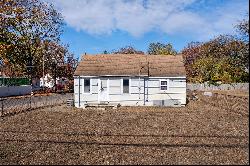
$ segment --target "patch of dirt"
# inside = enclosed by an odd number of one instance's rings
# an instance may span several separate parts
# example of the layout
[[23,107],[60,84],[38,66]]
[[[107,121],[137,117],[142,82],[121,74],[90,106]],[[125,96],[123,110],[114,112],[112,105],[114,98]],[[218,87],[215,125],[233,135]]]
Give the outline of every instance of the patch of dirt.
[[212,164],[227,164],[232,165],[249,164],[249,131],[248,129],[249,117],[217,107],[212,105],[206,104],[201,100],[193,101],[191,100],[186,107],[176,108],[154,107],[121,107],[116,110],[110,109],[104,110],[86,109],[86,110],[68,107],[64,105],[35,110],[8,117],[1,118],[0,129],[0,164],[89,164],[93,165],[98,164],[183,164]]
[[221,94],[228,95],[236,96],[243,97],[249,97],[249,91],[243,90],[215,90],[211,92]]

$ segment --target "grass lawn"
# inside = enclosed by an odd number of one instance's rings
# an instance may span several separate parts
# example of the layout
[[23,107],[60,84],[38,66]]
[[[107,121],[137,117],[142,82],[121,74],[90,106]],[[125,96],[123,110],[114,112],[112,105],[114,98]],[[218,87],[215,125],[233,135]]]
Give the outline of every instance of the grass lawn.
[[50,108],[46,108],[18,114],[14,116],[5,117],[0,119],[0,164],[110,164],[249,164],[249,129],[248,125],[249,121],[249,116],[240,114],[209,105],[205,105],[202,101],[191,101],[186,107],[178,108],[136,107],[122,107],[115,110],[86,110],[69,108],[64,105]]

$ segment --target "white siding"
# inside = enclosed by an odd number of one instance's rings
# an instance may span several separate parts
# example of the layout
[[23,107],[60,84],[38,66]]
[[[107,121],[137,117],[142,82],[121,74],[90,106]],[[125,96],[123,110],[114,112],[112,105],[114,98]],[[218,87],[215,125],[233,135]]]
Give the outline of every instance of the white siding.
[[82,77],[80,77],[80,97],[79,94],[79,77],[75,77],[74,80],[74,90],[75,106],[78,107],[79,107],[79,97],[80,99],[80,107],[82,107],[85,105],[83,104],[89,103],[91,102],[96,103],[96,102],[98,98],[98,89],[97,84],[98,78],[90,78],[90,90],[91,88],[90,92],[92,93],[84,93],[84,78]]
[[78,107],[79,107],[79,77],[74,77],[74,98],[75,106]]
[[98,86],[92,86],[92,94],[98,94]]
[[186,81],[184,80],[170,80],[169,82],[169,86],[172,87],[185,87],[186,89]]
[[109,80],[110,87],[120,87],[121,82],[120,84],[120,78],[117,79],[111,78]]
[[120,86],[118,87],[110,87],[110,90],[109,95],[121,95],[121,87]]
[[119,78],[110,78],[109,81],[109,95],[121,95],[121,79]]
[[[140,83],[138,77],[131,78],[127,77],[108,77],[109,91],[108,90],[109,97],[109,103],[119,103],[122,105],[131,105],[129,106],[138,105],[144,105],[144,96],[145,98],[145,105],[153,105],[153,100],[161,100],[172,99],[180,101],[182,105],[186,104],[186,78],[164,78],[150,77],[148,80],[143,78],[140,78]],[[98,86],[98,82],[99,78],[97,77],[91,78],[91,94],[83,94],[83,87],[84,79],[82,76],[80,79],[80,96],[81,106],[87,103],[98,103],[98,93],[99,91]],[[130,94],[122,94],[122,78],[130,79]],[[75,77],[74,82],[75,104],[78,108],[79,104],[78,102],[79,96],[78,92],[79,88],[78,81],[79,83],[79,77]],[[168,90],[160,90],[160,80],[168,80]],[[145,82],[145,88],[143,87]],[[143,93],[145,89],[145,94]]]
[[148,86],[150,88],[154,88],[155,87],[156,88],[160,88],[160,80],[154,80],[156,79],[152,80],[150,80],[150,79],[146,81],[146,86]]
[[98,78],[91,78],[91,84],[92,92],[91,90],[92,94],[98,94]]
[[[148,87],[145,92],[146,96],[146,100],[147,98],[150,106],[154,100],[162,100],[171,99],[180,101],[182,105],[185,105],[186,103],[186,80],[183,78],[150,78],[148,81],[148,86],[146,83],[146,87]],[[168,90],[161,90],[160,87],[160,80],[168,80]]]
[[[143,78],[141,78],[139,83],[139,78],[131,78],[131,87],[134,87],[135,86],[135,87],[138,87],[140,85],[140,86],[143,86],[144,85],[144,81]],[[140,83],[140,84],[139,84]]]
[[177,88],[173,87],[169,87],[169,89],[167,90],[160,90],[160,87],[150,87],[150,85],[149,83],[148,94],[173,94],[171,93],[177,94],[181,94],[186,92],[186,88],[182,87],[184,88],[181,87]]
[[91,78],[92,82],[93,87],[94,86],[98,86],[98,78]]

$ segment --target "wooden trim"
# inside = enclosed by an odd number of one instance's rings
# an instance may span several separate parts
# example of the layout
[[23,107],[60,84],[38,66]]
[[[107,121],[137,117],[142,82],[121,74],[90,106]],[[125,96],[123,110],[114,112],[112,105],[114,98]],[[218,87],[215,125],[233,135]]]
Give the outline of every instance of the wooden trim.
[[[83,81],[83,94],[86,95],[91,95],[92,93],[91,94],[92,90],[91,92],[92,88],[91,84],[92,86],[91,81],[93,79],[90,78],[84,78]],[[90,86],[89,84],[90,87],[89,86],[90,89],[91,90],[87,93],[85,92],[85,79],[87,80],[88,79],[89,79],[90,83]]]
[[[159,88],[160,92],[168,92],[169,90],[169,86],[170,80],[168,79],[159,79]],[[167,90],[161,90],[162,85],[161,84],[162,81],[167,81],[167,85],[164,85],[162,86],[167,87]]]

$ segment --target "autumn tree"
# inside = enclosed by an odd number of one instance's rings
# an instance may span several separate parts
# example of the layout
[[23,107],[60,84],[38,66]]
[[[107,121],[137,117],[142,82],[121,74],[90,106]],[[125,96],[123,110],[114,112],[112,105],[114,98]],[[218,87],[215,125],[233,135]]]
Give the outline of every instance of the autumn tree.
[[46,47],[46,42],[53,43],[59,43],[59,38],[62,31],[63,20],[61,14],[56,11],[52,5],[38,0],[21,0],[17,1],[13,0],[0,0],[0,23],[1,21],[0,30],[0,56],[5,65],[11,68],[15,71],[14,75],[25,74],[26,70],[26,65],[30,63],[35,66],[33,70],[33,75],[41,75],[41,70],[42,58],[44,51]]
[[68,53],[66,57],[66,64],[65,62],[66,66],[66,72],[64,73],[67,73],[66,76],[68,79],[73,79],[74,71],[75,73],[76,67],[77,67],[79,62],[78,63],[78,58],[74,58],[74,55],[70,53]]
[[142,51],[136,50],[134,47],[130,46],[125,46],[127,47],[123,47],[115,51],[112,52],[115,54],[144,54],[144,52]]
[[74,72],[78,63],[78,59],[74,58],[74,56],[69,50],[68,45],[64,45],[53,42],[45,41],[43,47],[44,47],[42,50],[43,59],[41,59],[41,63],[40,61],[38,68],[42,68],[44,64],[44,71],[40,70],[39,71],[39,75],[40,75],[44,74],[42,72],[46,73],[47,74],[48,73],[54,77],[65,77],[71,80],[73,77]]
[[158,42],[156,43],[150,43],[149,46],[148,50],[148,54],[153,55],[176,55],[177,53],[177,52],[170,43],[164,44]]
[[[65,60],[65,56],[68,52],[68,50],[66,46],[63,46],[55,42],[48,41],[44,41],[42,46],[41,53],[43,55],[42,59],[41,59],[38,67],[41,68],[44,63],[45,74],[46,73],[53,74],[55,66],[57,67],[64,64]],[[41,69],[39,72],[39,75],[41,75]]]
[[198,42],[190,42],[192,43],[188,43],[187,47],[186,47],[182,50],[182,54],[184,61],[184,63],[187,75],[188,81],[192,81],[192,79],[196,74],[197,76],[197,71],[193,69],[192,65],[194,64],[196,60],[202,56],[200,52],[202,48],[202,43]]
[[[249,42],[249,17],[248,19],[244,19],[239,22],[235,27],[240,34],[243,40],[247,42]],[[247,15],[249,15],[248,13]]]
[[246,65],[247,70],[249,71],[249,55],[248,57],[249,53],[249,17],[248,19],[244,19],[239,22],[236,26],[236,28],[240,35],[239,39],[245,43],[244,51],[245,57],[243,61]]
[[188,81],[191,82],[200,82],[200,83],[208,81],[212,83],[219,82],[227,83],[236,82],[244,82],[248,80],[248,75],[246,71],[247,65],[247,56],[245,52],[245,43],[242,41],[236,39],[235,37],[226,35],[220,35],[220,36],[207,42],[203,43],[190,43],[187,47],[182,50],[182,53],[187,74]]

